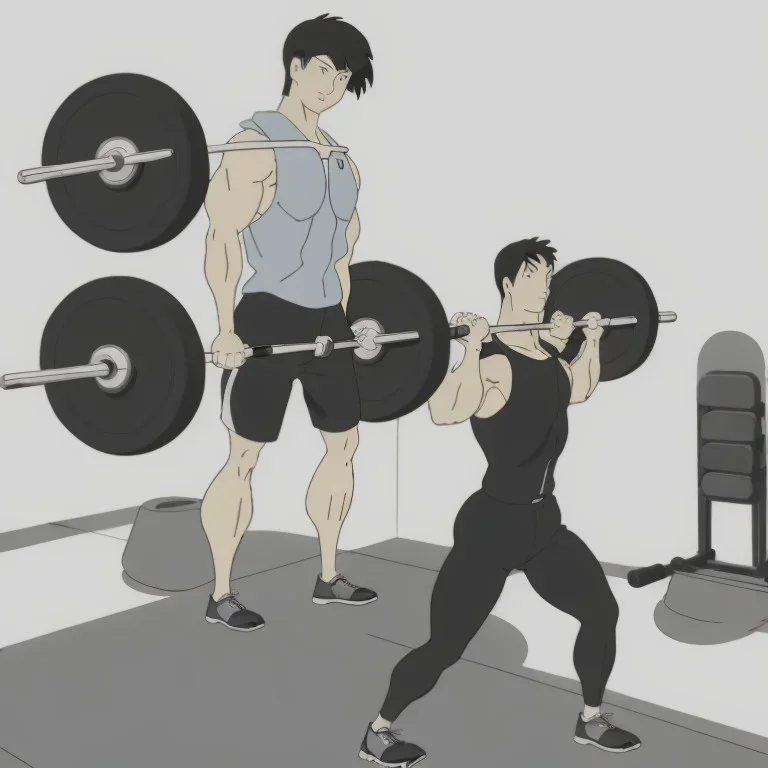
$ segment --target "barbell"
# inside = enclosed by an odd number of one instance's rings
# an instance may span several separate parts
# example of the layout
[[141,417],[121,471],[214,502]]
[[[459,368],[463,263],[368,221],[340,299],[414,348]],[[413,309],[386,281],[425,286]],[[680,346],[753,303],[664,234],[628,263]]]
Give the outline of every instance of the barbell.
[[28,185],[45,181],[53,207],[66,226],[83,240],[103,250],[125,253],[149,250],[171,241],[187,227],[202,207],[209,183],[210,171],[208,155],[235,151],[292,150],[314,151],[322,158],[349,153],[346,147],[325,145],[309,141],[257,141],[207,145],[202,125],[189,105],[176,91],[159,80],[139,74],[124,73],[103,76],[82,85],[64,100],[50,121],[43,140],[41,166],[22,170],[16,175],[20,183]]
[[[85,444],[101,452],[116,455],[140,455],[163,447],[183,432],[197,413],[204,391],[207,357],[192,319],[178,299],[156,284],[133,277],[115,276],[95,280],[78,287],[62,300],[46,322],[40,345],[40,370],[6,374],[0,378],[2,390],[44,386],[53,412],[66,429]],[[441,384],[449,368],[450,340],[468,334],[468,326],[450,326],[440,300],[425,281],[407,269],[386,262],[368,261],[350,266],[350,291],[347,312],[351,329],[372,329],[375,343],[371,350],[350,339],[334,341],[334,355],[344,350],[353,355],[364,422],[382,422],[402,417],[422,406]],[[592,310],[601,313],[605,333],[600,343],[601,381],[623,378],[644,363],[653,349],[659,324],[677,320],[674,312],[660,312],[649,286],[637,271],[617,260],[598,258],[573,262],[554,274],[544,316],[558,310],[577,318]],[[280,354],[314,355],[315,343],[269,344],[267,340],[274,329],[263,328],[264,338],[243,340],[250,344],[246,365],[263,365],[263,359]],[[492,326],[492,334],[552,328],[552,323]],[[578,352],[584,337],[575,332],[560,355],[570,362]]]

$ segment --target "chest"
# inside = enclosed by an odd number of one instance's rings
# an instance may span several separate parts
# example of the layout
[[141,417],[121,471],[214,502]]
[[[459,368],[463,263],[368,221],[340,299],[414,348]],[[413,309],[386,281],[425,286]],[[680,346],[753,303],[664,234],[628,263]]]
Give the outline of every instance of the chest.
[[345,153],[334,153],[325,161],[312,149],[297,148],[288,150],[275,150],[275,172],[270,191],[272,200],[262,202],[277,205],[287,214],[298,221],[304,221],[317,215],[324,206],[328,206],[336,217],[344,221],[350,220],[357,204],[358,190],[354,176]]
[[487,419],[498,414],[503,410],[518,422],[528,419],[545,422],[556,417],[567,406],[570,399],[570,380],[561,361],[553,359],[539,360],[519,359],[514,371],[508,356],[499,354],[485,358],[481,365],[481,375],[483,382],[483,399],[475,417],[481,419]]

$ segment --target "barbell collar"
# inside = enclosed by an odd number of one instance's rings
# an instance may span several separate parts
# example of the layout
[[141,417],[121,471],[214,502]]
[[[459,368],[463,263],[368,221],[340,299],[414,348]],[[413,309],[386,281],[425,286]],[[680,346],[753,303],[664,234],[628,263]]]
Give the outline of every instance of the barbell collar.
[[96,173],[115,170],[126,165],[135,165],[158,161],[169,158],[173,155],[173,149],[163,149],[131,154],[124,156],[116,153],[103,157],[84,161],[48,166],[44,166],[22,170],[17,174],[18,182],[27,185],[55,179],[91,173]]
[[0,377],[0,389],[12,389],[60,383],[82,379],[94,378],[104,391],[116,394],[124,389],[130,381],[133,369],[130,357],[122,348],[114,345],[104,345],[96,349],[87,365],[6,374]]

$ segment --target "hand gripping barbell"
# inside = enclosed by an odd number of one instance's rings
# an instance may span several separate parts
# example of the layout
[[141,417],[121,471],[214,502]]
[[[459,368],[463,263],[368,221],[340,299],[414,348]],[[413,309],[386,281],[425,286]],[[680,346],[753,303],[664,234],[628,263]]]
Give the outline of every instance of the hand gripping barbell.
[[[43,385],[56,416],[75,437],[96,450],[117,455],[143,454],[164,446],[185,430],[199,408],[205,384],[205,363],[209,361],[191,317],[177,299],[158,285],[132,277],[108,277],[89,282],[69,294],[52,313],[43,332],[40,350],[40,370],[6,374],[0,378],[3,390]],[[468,326],[449,326],[440,300],[422,279],[400,266],[372,261],[352,265],[347,316],[355,319],[350,326],[350,338],[334,340],[334,352],[353,354],[364,421],[381,422],[405,416],[425,403],[441,383],[448,369],[450,340],[469,334]],[[623,377],[643,363],[653,349],[658,325],[676,320],[675,312],[659,312],[645,279],[627,265],[611,259],[589,259],[570,264],[554,274],[545,316],[558,310],[575,317],[595,310],[604,317],[598,323],[607,330],[600,343],[601,381]],[[259,365],[258,359],[281,354],[315,354],[316,342],[263,344],[259,338],[246,352],[247,365]],[[552,329],[553,325],[546,323],[492,326],[491,333]],[[575,333],[560,356],[569,361],[577,354],[583,340]],[[362,345],[352,337],[360,330],[367,331],[373,342]],[[265,336],[279,336],[279,329],[264,329]],[[576,320],[575,327],[585,327],[589,322]]]

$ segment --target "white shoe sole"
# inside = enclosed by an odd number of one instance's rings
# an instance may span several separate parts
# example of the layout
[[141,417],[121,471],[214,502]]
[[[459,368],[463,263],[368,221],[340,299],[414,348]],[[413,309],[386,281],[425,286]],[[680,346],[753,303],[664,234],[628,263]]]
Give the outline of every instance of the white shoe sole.
[[603,746],[591,740],[575,736],[574,737],[574,741],[579,744],[592,746],[604,751],[612,753],[624,753],[638,749],[641,745],[641,743],[626,749],[616,749]]
[[210,624],[221,624],[229,629],[234,631],[245,632],[252,632],[262,628],[265,626],[265,622],[255,627],[246,628],[234,627],[229,625],[224,621],[220,619],[211,618],[206,616],[205,621]]
[[332,598],[328,599],[312,597],[312,602],[318,605],[325,605],[334,603],[355,606],[360,606],[369,604],[377,600],[378,596],[365,601],[346,601],[342,599]]
[[359,756],[360,758],[369,762],[372,762],[384,768],[411,768],[419,763],[423,762],[426,758],[427,754],[413,761],[408,761],[400,763],[385,763],[361,750],[360,749]]

